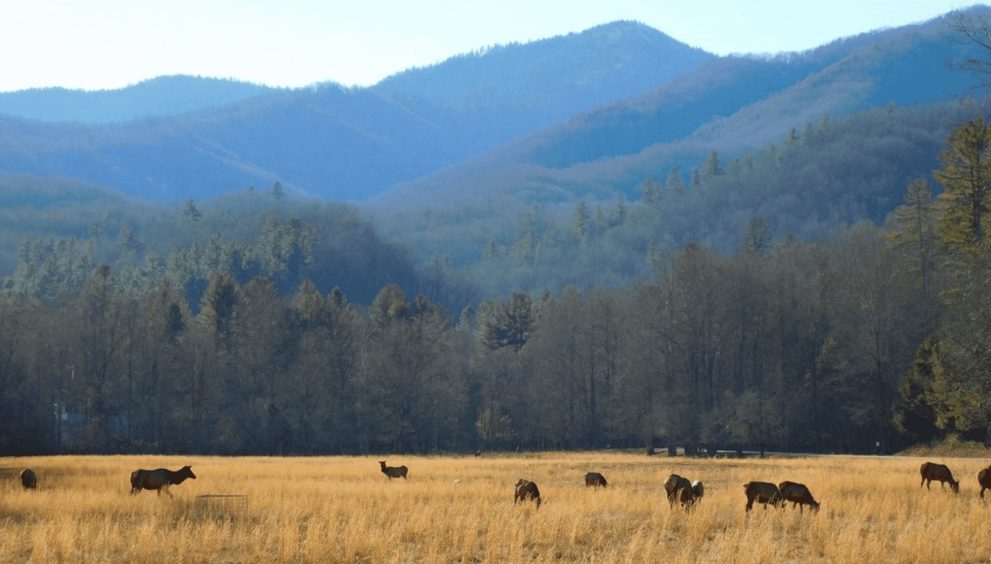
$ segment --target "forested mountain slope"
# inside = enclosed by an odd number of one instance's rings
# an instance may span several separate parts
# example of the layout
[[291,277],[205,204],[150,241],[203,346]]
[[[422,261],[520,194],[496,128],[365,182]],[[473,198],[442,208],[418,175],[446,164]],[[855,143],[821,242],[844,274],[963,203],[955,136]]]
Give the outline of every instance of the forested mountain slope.
[[510,291],[538,292],[568,286],[621,286],[655,275],[656,261],[692,242],[729,253],[739,246],[752,219],[761,219],[770,237],[790,236],[798,240],[820,240],[863,219],[879,224],[903,199],[907,185],[916,178],[931,179],[942,147],[955,127],[977,116],[991,117],[991,101],[964,100],[904,108],[878,108],[843,118],[808,124],[785,138],[733,159],[714,151],[690,165],[699,172],[695,183],[679,174],[641,176],[635,194],[619,199],[567,199],[530,206],[491,205],[485,213],[481,206],[395,212],[379,222],[391,237],[401,237],[424,257],[444,257],[456,269],[479,285],[481,295],[502,295]]

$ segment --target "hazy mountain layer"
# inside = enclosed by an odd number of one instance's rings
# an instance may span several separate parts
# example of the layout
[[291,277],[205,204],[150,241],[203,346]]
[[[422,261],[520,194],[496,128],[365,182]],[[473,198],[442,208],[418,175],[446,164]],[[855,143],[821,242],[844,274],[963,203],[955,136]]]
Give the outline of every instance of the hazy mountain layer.
[[235,102],[275,91],[269,87],[231,80],[176,75],[158,77],[123,88],[93,91],[74,90],[62,88],[37,88],[12,92],[0,93],[0,113],[25,119],[54,122],[109,123],[154,117],[173,116]]
[[709,62],[646,95],[599,108],[439,172],[396,187],[376,198],[373,205],[382,209],[490,205],[494,200],[523,206],[581,199],[632,197],[646,176],[665,178],[675,166],[688,183],[691,172],[714,149],[728,158],[764,148],[767,143],[784,141],[791,130],[879,106],[906,106],[958,99],[973,93],[974,77],[958,68],[961,61],[987,54],[952,35],[947,17],[923,24],[863,35],[807,52],[765,59],[731,57]]
[[[73,177],[109,186],[129,194],[160,201],[208,197],[254,185],[266,186],[278,181],[291,191],[340,200],[363,200],[395,184],[422,176],[527,133],[533,132],[575,111],[665,85],[668,80],[712,57],[642,25],[619,23],[544,41],[496,48],[487,52],[459,57],[452,62],[406,72],[371,89],[344,89],[331,85],[269,94],[181,116],[99,126],[36,123],[9,118],[0,122],[0,169],[15,172]],[[424,84],[442,84],[453,75],[465,86],[456,103],[437,94],[443,87],[426,88]],[[504,88],[490,88],[487,82],[501,79]],[[469,88],[471,76],[478,82]]]

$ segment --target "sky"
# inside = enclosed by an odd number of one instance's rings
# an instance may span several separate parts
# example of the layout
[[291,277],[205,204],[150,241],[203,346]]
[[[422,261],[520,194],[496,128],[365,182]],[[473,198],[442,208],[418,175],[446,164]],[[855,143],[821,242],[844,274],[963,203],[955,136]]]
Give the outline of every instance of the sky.
[[328,81],[365,87],[403,69],[437,63],[451,56],[493,45],[534,40],[574,32],[617,20],[637,20],[687,44],[718,54],[799,51],[863,32],[924,21],[944,13],[985,2],[953,0],[479,0],[131,0],[0,0],[0,92],[51,86],[92,90],[118,88],[157,76],[179,74],[229,78],[274,86],[297,87]]

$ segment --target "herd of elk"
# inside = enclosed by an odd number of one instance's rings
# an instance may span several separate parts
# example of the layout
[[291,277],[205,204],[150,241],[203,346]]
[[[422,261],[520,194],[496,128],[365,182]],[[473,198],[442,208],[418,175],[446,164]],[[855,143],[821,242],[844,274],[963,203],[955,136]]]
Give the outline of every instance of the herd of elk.
[[766,510],[768,504],[777,507],[784,507],[788,501],[792,502],[792,507],[798,506],[802,513],[806,504],[814,511],[819,511],[820,503],[815,500],[807,486],[796,482],[784,481],[776,485],[769,482],[751,481],[743,485],[747,500],[746,511],[751,511],[755,501],[763,505]]
[[[754,502],[780,507],[791,501],[793,508],[798,506],[801,513],[807,505],[813,511],[818,511],[820,507],[808,487],[800,483],[784,481],[776,485],[770,482],[752,481],[743,485],[747,500],[746,511],[751,511]],[[180,484],[187,479],[197,477],[187,465],[176,471],[161,468],[153,470],[138,469],[130,474],[131,495],[138,493],[143,489],[156,490],[160,496],[163,489],[170,497],[169,486]],[[685,508],[690,508],[704,496],[704,486],[700,480],[692,481],[672,473],[663,483],[667,498],[671,506],[678,502]],[[954,493],[959,493],[959,481],[953,478],[952,472],[946,465],[927,462],[920,466],[921,484],[930,489],[930,481],[939,481],[943,488],[947,482]],[[525,479],[519,479],[514,486],[514,505],[527,500],[534,501],[538,509],[541,504],[541,495],[536,483]],[[391,479],[408,477],[407,466],[389,467],[384,460],[379,462],[381,472]],[[27,467],[18,474],[24,489],[36,489],[38,480],[37,474]],[[981,489],[979,495],[983,499],[985,490],[991,490],[991,465],[978,472],[977,477]],[[589,472],[585,474],[585,487],[607,487],[607,480],[600,472]],[[476,456],[480,456],[480,451],[476,451]]]

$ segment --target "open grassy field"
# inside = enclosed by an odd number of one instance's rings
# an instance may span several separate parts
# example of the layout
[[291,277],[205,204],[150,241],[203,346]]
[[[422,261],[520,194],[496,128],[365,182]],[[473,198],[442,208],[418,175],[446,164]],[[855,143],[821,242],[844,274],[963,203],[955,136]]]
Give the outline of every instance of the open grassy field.
[[[489,562],[566,561],[609,562],[986,562],[991,560],[991,536],[986,529],[991,513],[991,495],[983,502],[978,498],[977,471],[989,463],[981,459],[933,459],[948,464],[962,485],[958,496],[934,483],[932,491],[919,488],[921,458],[836,456],[788,459],[692,459],[636,454],[585,452],[472,457],[389,457],[389,464],[409,466],[409,480],[390,480],[380,473],[376,457],[266,458],[103,456],[0,458],[0,468],[33,468],[40,478],[37,491],[23,491],[13,471],[0,474],[0,560],[19,562]],[[757,506],[748,518],[742,484],[751,480],[778,482],[786,479],[807,484],[823,507],[818,514]],[[136,468],[179,467],[189,463],[197,477],[172,488],[173,498],[149,491],[130,497],[129,473]],[[669,508],[661,484],[671,472],[706,483],[705,498],[690,512]],[[532,503],[513,506],[513,485],[520,476],[538,482],[544,501],[538,511]],[[585,489],[584,472],[601,471],[610,482],[607,490]],[[200,499],[203,494],[244,494],[244,501]]]

